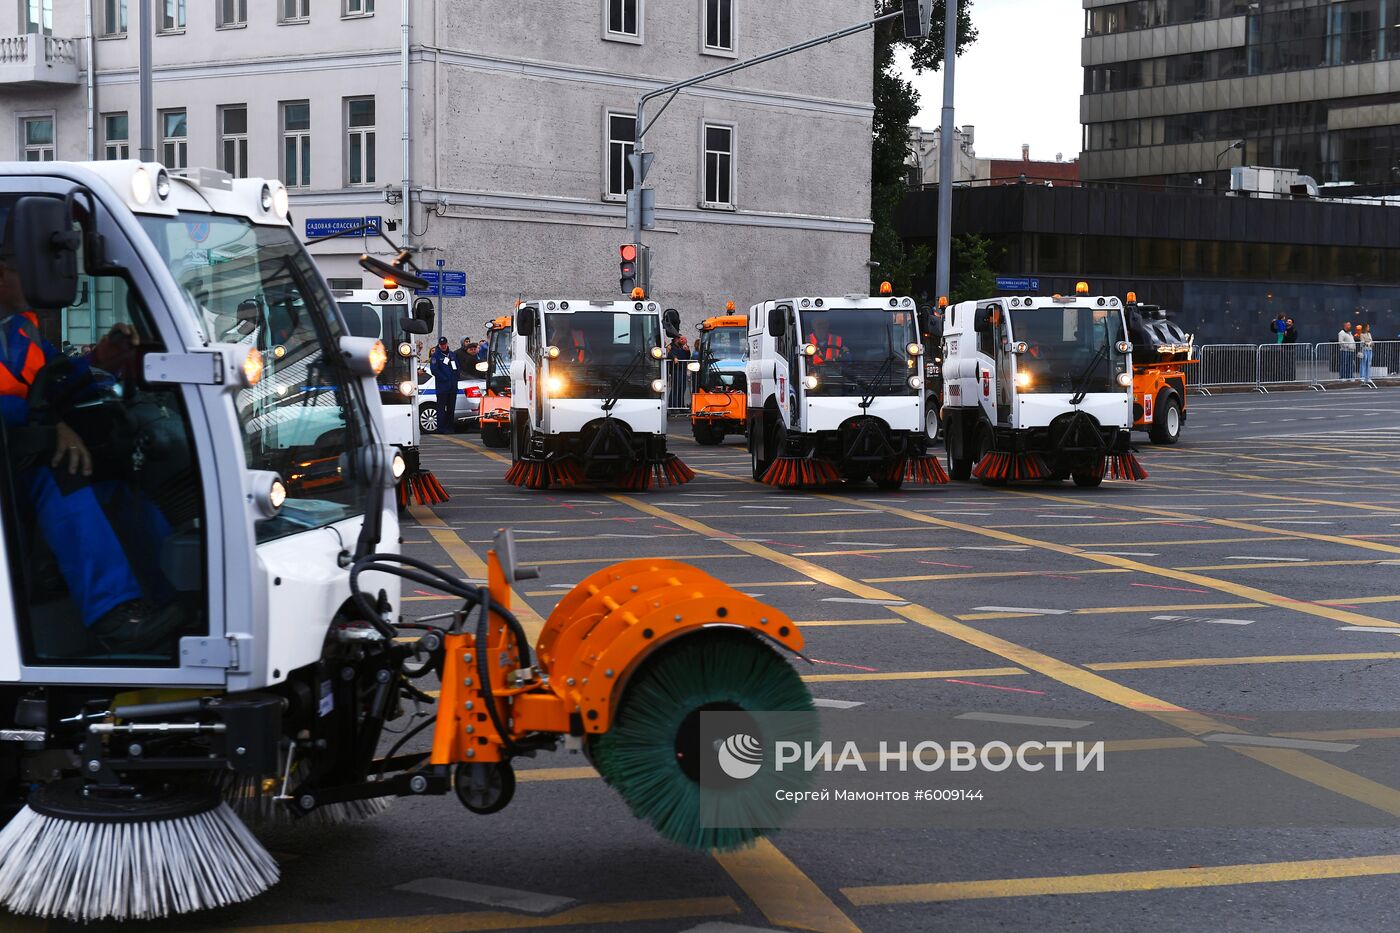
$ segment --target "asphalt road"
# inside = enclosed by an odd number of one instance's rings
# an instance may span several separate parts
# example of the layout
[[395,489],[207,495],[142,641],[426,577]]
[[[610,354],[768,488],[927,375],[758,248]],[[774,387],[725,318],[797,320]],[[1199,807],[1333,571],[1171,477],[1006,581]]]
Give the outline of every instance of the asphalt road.
[[[546,927],[603,931],[1039,929],[1361,929],[1393,926],[1399,858],[1400,771],[1394,767],[1400,734],[1400,580],[1400,389],[1193,396],[1182,442],[1173,448],[1140,447],[1151,478],[1141,484],[920,487],[784,492],[751,483],[741,437],[715,449],[695,446],[684,422],[673,421],[673,449],[701,474],[687,487],[635,495],[519,490],[503,482],[503,459],[472,436],[428,440],[426,461],[454,497],[405,527],[406,552],[477,576],[493,529],[508,524],[544,577],[523,588],[530,610],[543,617],[572,583],[616,560],[648,555],[688,560],[798,620],[813,664],[797,662],[815,697],[865,713],[1026,717],[1114,722],[1109,765],[1124,777],[1106,786],[1100,813],[1091,805],[1049,828],[1034,799],[996,803],[1024,811],[1026,829],[941,827],[790,829],[745,854],[718,857],[675,848],[638,823],[578,755],[526,763],[514,804],[490,818],[471,815],[450,798],[404,801],[371,822],[337,831],[306,830],[272,838],[285,875],[275,890],[250,904],[159,928],[431,933]],[[1179,826],[1133,819],[1128,782],[1139,787],[1143,810],[1180,792]],[[1202,823],[1192,807],[1228,815],[1286,800],[1286,816]],[[483,904],[481,885],[524,891],[535,913]],[[406,614],[441,612],[444,601],[410,590]],[[436,878],[434,895],[412,891]]]

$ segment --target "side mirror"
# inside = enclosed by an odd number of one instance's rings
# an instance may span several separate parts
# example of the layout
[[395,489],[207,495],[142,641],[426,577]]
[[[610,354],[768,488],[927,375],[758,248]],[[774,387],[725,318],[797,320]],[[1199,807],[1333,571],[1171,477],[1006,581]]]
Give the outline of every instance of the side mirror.
[[786,314],[786,307],[775,307],[768,312],[767,327],[769,334],[775,338],[780,338],[785,334]]
[[400,317],[399,322],[400,329],[404,334],[413,335],[426,335],[432,333],[433,326],[431,321],[421,321],[411,317]]
[[65,202],[52,197],[31,196],[20,198],[15,205],[9,233],[15,238],[11,260],[19,276],[26,302],[34,308],[59,309],[76,303],[78,292],[78,252],[82,238],[74,228],[74,222]]
[[534,335],[535,327],[535,309],[529,305],[521,308],[517,311],[515,318],[515,325],[517,333],[521,336],[528,338]]
[[994,304],[976,309],[974,321],[974,329],[976,333],[983,334],[990,333],[996,328],[998,309]]
[[480,361],[475,364],[475,368],[477,372],[484,373],[488,372],[489,368],[489,363],[486,361]]
[[407,257],[407,252],[401,252],[395,263],[391,264],[367,254],[362,254],[359,259],[359,265],[378,279],[392,278],[402,287],[412,290],[427,290],[433,286],[427,280],[403,267],[402,263]]
[[667,337],[672,338],[680,336],[680,327],[681,321],[679,312],[675,309],[666,309],[663,313],[663,326]]

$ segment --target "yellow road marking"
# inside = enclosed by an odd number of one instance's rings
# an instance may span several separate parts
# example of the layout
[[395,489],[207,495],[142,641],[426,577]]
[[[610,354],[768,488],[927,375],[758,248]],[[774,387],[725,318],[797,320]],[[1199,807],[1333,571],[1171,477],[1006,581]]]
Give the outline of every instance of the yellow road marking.
[[729,853],[715,853],[716,860],[757,905],[769,922],[775,925],[825,933],[859,933],[859,929],[816,884],[767,839],[761,839],[752,847]]
[[793,623],[803,628],[816,627],[862,626],[879,625],[896,625],[907,624],[905,619],[889,619],[843,620],[797,621]]
[[[1119,556],[1088,552],[1079,547],[1060,544],[926,515],[872,501],[873,507],[910,520],[1078,558],[1126,571],[1141,573],[1183,583],[1190,583],[1240,598],[1324,618],[1344,624],[1400,628],[1400,624],[1332,607],[1297,601],[1257,588],[1192,572],[1159,567]],[[1018,495],[1055,499],[1049,496],[1012,491]],[[1129,506],[1107,506],[1113,508],[1149,511]],[[1378,545],[1382,548],[1400,553],[1400,549],[1387,545]]]
[[[478,557],[469,545],[434,512],[430,508],[420,505],[410,505],[409,511],[417,522],[424,527],[458,567],[460,571],[470,579],[486,580],[487,568],[485,561]],[[513,597],[511,608],[525,631],[528,639],[533,644],[538,637],[546,621],[516,593]]]
[[1025,675],[1027,671],[1014,667],[989,668],[912,672],[872,672],[806,675],[801,678],[807,683],[890,681],[943,679],[965,677],[992,677]]
[[535,566],[559,566],[598,563],[616,563],[623,559],[631,560],[642,559],[650,559],[654,560],[671,559],[686,561],[719,560],[739,559],[742,555],[726,554],[717,554],[686,555],[679,557],[674,557],[666,555],[642,555],[620,558],[616,556],[585,558],[535,561],[529,562]]
[[1349,729],[1270,733],[1275,737],[1322,741],[1337,741],[1400,738],[1400,728],[1357,728]]
[[1381,559],[1368,559],[1370,560],[1292,561],[1266,561],[1252,562],[1240,561],[1227,564],[1188,566],[1171,569],[1187,571],[1211,571],[1241,569],[1311,568],[1316,567],[1355,566],[1373,565],[1380,563]]
[[1151,891],[1400,874],[1400,855],[1347,858],[1078,875],[842,888],[842,893],[856,906],[869,906],[1031,896]]
[[1243,665],[1380,660],[1391,660],[1400,659],[1400,652],[1369,652],[1355,653],[1314,654],[1177,659],[1089,663],[1083,666],[1097,671],[1123,670],[1142,670]]
[[534,768],[517,770],[515,774],[518,782],[537,782],[588,779],[599,778],[598,772],[591,766],[573,767]]
[[884,583],[915,582],[960,579],[983,579],[1029,577],[1039,577],[1047,575],[1066,576],[1095,575],[1133,572],[1127,568],[1115,569],[1020,571],[979,572],[913,575],[868,578],[868,583]]
[[478,931],[532,929],[589,924],[608,924],[706,917],[732,916],[741,913],[739,905],[729,896],[666,900],[598,903],[581,905],[547,916],[530,916],[502,911],[490,911],[406,916],[224,928],[208,927],[204,929],[221,929],[228,933],[371,933],[391,929],[397,933],[474,933]]
[[1302,752],[1290,749],[1234,747],[1234,751],[1295,777],[1395,816],[1400,816],[1400,791],[1364,777]]

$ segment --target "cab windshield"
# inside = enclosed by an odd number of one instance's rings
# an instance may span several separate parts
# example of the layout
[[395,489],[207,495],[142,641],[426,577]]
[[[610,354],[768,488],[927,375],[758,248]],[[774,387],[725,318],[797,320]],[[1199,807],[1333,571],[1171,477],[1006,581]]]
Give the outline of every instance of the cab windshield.
[[651,383],[658,377],[659,365],[651,355],[652,348],[661,348],[659,318],[655,315],[589,311],[546,315],[546,344],[560,352],[549,360],[550,374],[561,379],[564,386],[563,394],[575,398],[606,398],[615,393],[622,399],[655,398]]
[[718,327],[701,335],[699,343],[699,360],[701,368],[698,378],[698,388],[710,390],[745,389],[746,385],[743,363],[747,358],[747,335],[745,327]]
[[1026,351],[1015,356],[1018,390],[1023,393],[1122,392],[1116,377],[1126,370],[1127,357],[1117,351],[1117,344],[1124,339],[1121,314],[1114,308],[1053,306],[1015,310],[1010,341],[1027,344]]
[[262,352],[265,368],[260,382],[237,393],[236,404],[248,469],[278,472],[287,487],[288,497],[277,517],[257,523],[258,541],[265,541],[343,520],[363,511],[358,489],[343,475],[341,457],[368,442],[363,400],[334,347],[345,333],[332,301],[311,261],[288,227],[257,226],[239,217],[182,211],[176,218],[142,216],[142,225],[168,265],[189,306],[211,341],[252,345]]
[[[405,381],[413,379],[415,359],[409,339],[399,331],[398,322],[409,315],[408,306],[401,304],[383,305],[360,301],[342,300],[338,306],[352,336],[380,339],[388,352],[388,360],[377,380],[383,404],[406,404],[400,388]],[[410,353],[405,355],[398,351],[406,341],[410,347]]]
[[513,330],[506,328],[491,331],[488,338],[488,357],[487,390],[496,393],[508,393],[511,387],[510,369],[512,358],[512,350]]
[[916,394],[917,390],[910,385],[910,377],[919,375],[906,348],[917,339],[913,310],[837,309],[802,309],[801,317],[802,346],[814,346],[815,352],[809,356],[803,351],[807,375],[817,377],[818,387],[807,391],[825,396],[903,396]]
[[702,353],[716,360],[744,360],[747,356],[746,328],[738,327],[720,327],[707,332],[702,338]]

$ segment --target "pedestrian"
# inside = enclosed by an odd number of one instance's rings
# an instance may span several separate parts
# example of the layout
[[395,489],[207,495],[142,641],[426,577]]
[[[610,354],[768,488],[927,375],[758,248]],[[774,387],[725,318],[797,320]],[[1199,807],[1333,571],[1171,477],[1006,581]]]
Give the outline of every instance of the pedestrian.
[[463,336],[459,347],[454,353],[457,361],[459,374],[465,374],[472,371],[472,366],[475,360],[474,347],[469,338]]
[[1337,336],[1338,348],[1338,379],[1345,381],[1351,380],[1353,376],[1356,353],[1356,341],[1352,334],[1350,323],[1342,324]]
[[1358,325],[1357,339],[1359,348],[1359,361],[1360,379],[1364,381],[1371,381],[1371,371],[1374,349],[1374,340],[1371,333],[1371,327],[1368,323],[1364,325]]
[[441,337],[431,359],[431,371],[435,381],[436,403],[439,418],[438,423],[438,433],[455,434],[455,418],[456,398],[458,393],[459,369],[456,357],[451,350],[446,337]]
[[1284,343],[1284,336],[1287,326],[1286,316],[1280,312],[1269,327],[1274,336],[1274,343],[1279,344]]
[[686,337],[679,335],[671,340],[668,348],[670,397],[669,408],[682,408],[687,406],[686,387],[688,379],[688,370],[682,363],[690,360],[692,355]]
[[[1284,323],[1284,330],[1281,336],[1281,345],[1286,346],[1296,345],[1298,338],[1298,332],[1292,318],[1287,318]],[[1296,380],[1296,365],[1297,361],[1296,353],[1290,349],[1284,352],[1285,379],[1290,382]]]
[[484,339],[477,344],[476,357],[476,362],[489,362],[489,342]]

